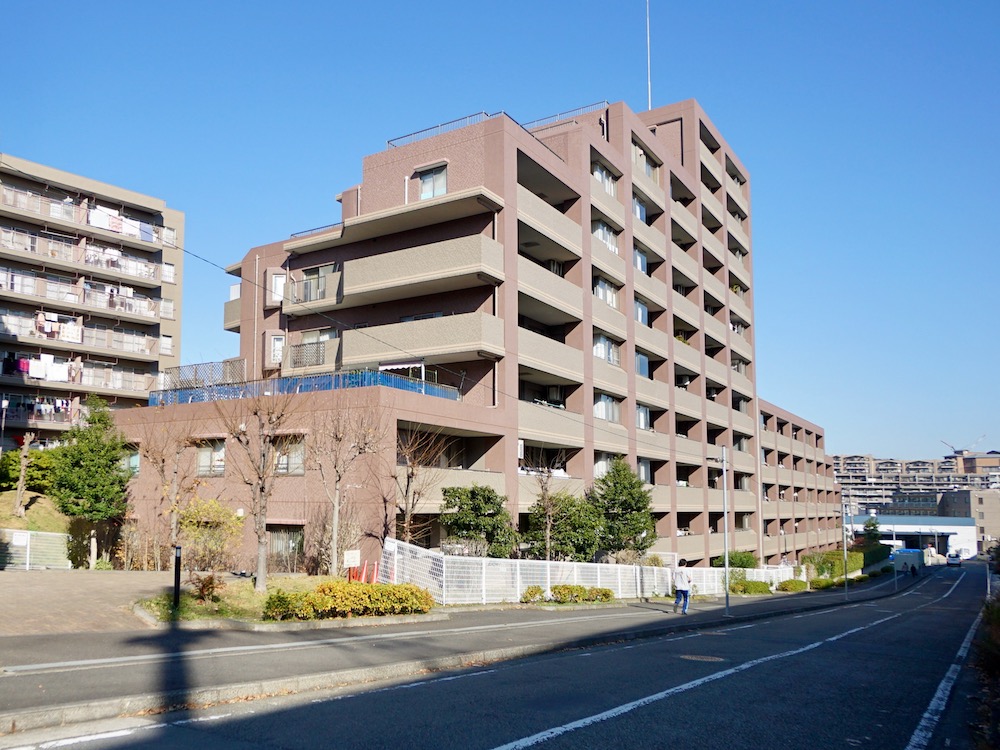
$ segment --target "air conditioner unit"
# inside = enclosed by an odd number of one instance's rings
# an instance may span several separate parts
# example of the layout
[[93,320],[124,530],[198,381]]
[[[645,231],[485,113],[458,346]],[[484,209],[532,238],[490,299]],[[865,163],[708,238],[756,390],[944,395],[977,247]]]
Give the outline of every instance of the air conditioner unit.
[[517,459],[524,459],[524,440],[519,438],[517,445]]

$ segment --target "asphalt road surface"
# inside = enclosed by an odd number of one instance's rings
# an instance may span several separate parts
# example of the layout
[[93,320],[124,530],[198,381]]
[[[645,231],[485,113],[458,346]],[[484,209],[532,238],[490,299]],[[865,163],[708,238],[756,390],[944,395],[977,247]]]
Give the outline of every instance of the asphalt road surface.
[[[971,747],[964,724],[947,718],[956,708],[954,684],[962,674],[985,588],[982,565],[938,569],[895,597],[597,647],[559,651],[396,682],[295,695],[138,718],[109,720],[76,727],[0,737],[0,747],[157,748],[505,748],[695,748],[699,750],[865,748],[910,750]],[[521,633],[553,626],[525,616],[469,632],[441,622],[432,636],[401,625],[359,636],[314,634],[288,649],[288,634],[273,634],[274,650],[256,634],[229,634],[224,651],[213,651],[214,636],[197,632],[181,660],[169,654],[159,663],[162,686],[205,672],[245,660],[249,673],[318,661],[349,647],[353,658],[377,664],[380,652],[410,647],[433,652],[464,641],[518,642]],[[60,681],[87,680],[99,695],[104,684],[127,679],[130,671],[146,674],[151,652],[136,643],[118,655],[140,659],[115,664],[99,653],[92,664],[65,665],[57,648],[49,667],[37,662],[2,679],[36,699],[40,688],[58,693]],[[622,627],[611,611],[579,617],[608,617],[609,626]],[[617,613],[645,624],[643,610]],[[2,700],[16,697],[5,688]]]

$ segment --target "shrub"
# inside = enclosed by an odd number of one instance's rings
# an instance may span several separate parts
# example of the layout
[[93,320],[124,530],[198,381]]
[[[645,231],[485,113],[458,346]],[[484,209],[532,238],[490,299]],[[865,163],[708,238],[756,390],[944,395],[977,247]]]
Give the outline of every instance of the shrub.
[[520,600],[523,603],[533,603],[545,600],[544,599],[544,591],[541,586],[533,585],[526,588],[522,594]]
[[[758,567],[758,559],[752,552],[733,550],[729,552],[729,568],[735,568],[754,569]],[[710,564],[714,567],[724,567],[725,563],[725,556],[721,556],[712,559]]]
[[266,620],[297,619],[301,620],[425,613],[433,607],[434,602],[429,592],[412,584],[379,584],[351,583],[344,581],[331,581],[320,584],[311,592],[290,593],[279,590],[269,595],[265,603],[263,615]]
[[561,604],[595,602],[608,602],[613,600],[614,596],[613,591],[607,588],[592,587],[588,588],[580,585],[559,584],[551,587],[551,594],[553,601]]
[[866,582],[869,580],[870,576],[866,574],[862,574],[854,578],[850,581],[852,585],[854,584],[858,584]]
[[211,574],[201,575],[191,572],[188,582],[193,585],[196,600],[202,603],[209,601],[218,601],[218,592],[224,588],[225,584],[221,577]]
[[879,569],[884,574],[892,573],[895,569],[893,565],[886,565]]
[[586,600],[593,602],[611,602],[614,598],[614,593],[611,589],[603,587],[592,587],[587,590]]
[[798,579],[788,579],[790,580],[781,581],[776,587],[778,591],[787,592],[798,592],[805,591],[808,585],[805,581]]
[[881,576],[882,574],[881,570],[872,570],[868,575],[869,578],[877,578]]
[[94,570],[105,571],[109,571],[114,569],[113,563],[109,560],[101,558],[98,558],[95,562],[94,566]]
[[587,590],[584,586],[568,584],[559,584],[551,587],[551,596],[554,601],[561,604],[582,602],[585,601]]
[[827,578],[818,578],[810,580],[809,584],[813,590],[822,590],[830,588],[834,586],[834,580]]
[[662,558],[659,554],[651,553],[643,557],[640,562],[643,566],[656,567],[664,567],[664,562]]
[[763,581],[743,580],[730,583],[730,593],[753,595],[768,595],[772,593],[769,584]]

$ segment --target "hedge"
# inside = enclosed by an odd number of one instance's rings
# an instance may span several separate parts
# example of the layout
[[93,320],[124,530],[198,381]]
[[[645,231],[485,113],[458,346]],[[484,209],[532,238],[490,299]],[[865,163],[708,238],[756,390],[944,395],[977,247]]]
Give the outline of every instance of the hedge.
[[613,591],[607,588],[592,587],[588,588],[581,585],[559,584],[551,587],[551,599],[559,604],[576,603],[609,602],[613,600],[614,596]]
[[374,584],[340,581],[320,583],[314,590],[306,592],[286,592],[280,589],[269,595],[264,605],[263,615],[265,620],[305,620],[339,618],[358,616],[381,616],[405,614],[422,614],[427,612],[435,605],[429,592],[412,584]]
[[737,594],[760,595],[770,595],[772,592],[769,584],[765,581],[743,580],[730,583],[730,592]]
[[807,590],[808,585],[805,581],[798,579],[789,579],[780,582],[776,587],[778,591],[787,592],[799,592]]
[[[844,576],[844,568],[843,551],[832,550],[825,552],[803,556],[802,560],[815,568],[817,575],[821,577],[832,576]],[[859,571],[863,569],[866,563],[864,553],[857,551],[849,551],[847,557],[847,566],[848,572]]]

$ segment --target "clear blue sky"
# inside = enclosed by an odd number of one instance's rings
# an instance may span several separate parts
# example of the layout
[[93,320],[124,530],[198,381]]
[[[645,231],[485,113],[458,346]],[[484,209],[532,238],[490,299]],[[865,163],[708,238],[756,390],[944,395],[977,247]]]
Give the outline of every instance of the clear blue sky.
[[[826,428],[828,451],[926,459],[946,452],[943,439],[961,448],[986,433],[977,450],[1000,448],[997,377],[1000,349],[995,327],[1000,219],[1000,62],[1000,2],[668,2],[651,0],[653,106],[693,97],[699,100],[751,172],[753,199],[758,386],[761,396]],[[605,99],[646,109],[645,3],[641,0],[490,3],[191,2],[96,2],[86,3],[5,3],[0,102],[0,151],[163,198],[186,215],[187,250],[224,267],[252,247],[340,219],[334,195],[359,181],[362,156],[385,148],[385,140],[474,112],[503,110],[523,122]],[[222,330],[222,309],[232,277],[190,255],[186,260],[182,351],[184,363],[219,360],[237,353],[237,336]]]

